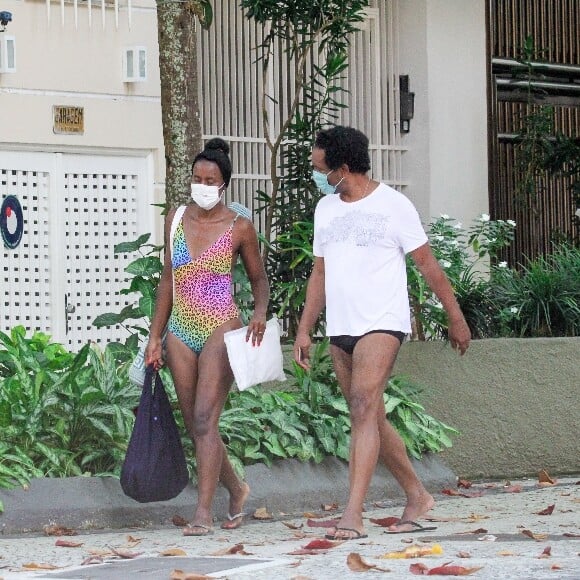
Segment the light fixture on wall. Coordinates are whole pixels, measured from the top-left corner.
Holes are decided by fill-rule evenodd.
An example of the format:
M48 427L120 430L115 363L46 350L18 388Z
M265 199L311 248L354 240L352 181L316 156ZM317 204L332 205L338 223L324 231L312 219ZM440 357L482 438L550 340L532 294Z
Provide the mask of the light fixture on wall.
M410 121L414 115L414 98L415 94L409 91L409 75L400 75L399 78L400 104L400 133L409 133L410 129Z

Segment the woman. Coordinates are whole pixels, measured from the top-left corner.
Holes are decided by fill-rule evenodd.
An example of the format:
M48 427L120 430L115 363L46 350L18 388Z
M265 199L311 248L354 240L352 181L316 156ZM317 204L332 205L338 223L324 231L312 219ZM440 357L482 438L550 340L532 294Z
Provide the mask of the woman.
M194 160L191 186L193 203L187 206L178 224L173 224L175 210L170 211L165 221L165 245L169 249L172 223L174 228L172 251L166 252L148 344L145 353L145 363L158 368L163 365L162 334L167 326L166 356L187 430L195 445L198 476L198 501L192 521L183 531L184 535L203 536L212 532L212 503L218 480L226 487L230 496L228 519L220 527L233 530L242 524L243 508L250 491L248 485L238 478L229 460L218 429L218 422L233 378L224 341L224 333L241 327L242 323L231 292L232 270L237 258L241 257L251 284L255 309L248 326L247 340L259 347L265 329L269 287L259 250L257 235L252 222L224 205L223 198L232 173L228 145L221 139L214 137Z

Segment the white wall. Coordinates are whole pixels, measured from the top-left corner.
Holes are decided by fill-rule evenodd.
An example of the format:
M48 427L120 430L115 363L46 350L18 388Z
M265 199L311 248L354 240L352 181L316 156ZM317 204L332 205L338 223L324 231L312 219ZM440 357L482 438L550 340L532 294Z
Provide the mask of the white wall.
M400 2L401 34L401 73L410 75L411 90L415 92L415 117L411 123L411 131L405 139L411 150L405 157L405 174L410 177L409 195L415 202L425 222L445 212L466 224L479 214L488 211L487 109L486 92L486 47L485 0L404 0Z

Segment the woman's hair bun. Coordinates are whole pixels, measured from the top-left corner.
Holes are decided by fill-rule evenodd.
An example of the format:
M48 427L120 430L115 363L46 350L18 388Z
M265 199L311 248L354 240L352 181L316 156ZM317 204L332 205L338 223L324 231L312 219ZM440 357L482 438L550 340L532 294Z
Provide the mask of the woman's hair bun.
M226 155L228 155L230 150L229 145L222 139L217 137L209 140L206 144L204 149L207 151L208 150L220 151Z

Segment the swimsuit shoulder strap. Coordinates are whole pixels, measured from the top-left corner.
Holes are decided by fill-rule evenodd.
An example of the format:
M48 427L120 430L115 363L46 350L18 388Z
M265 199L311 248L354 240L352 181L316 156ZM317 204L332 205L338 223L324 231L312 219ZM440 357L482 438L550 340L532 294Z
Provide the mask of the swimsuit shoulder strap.
M184 213L187 206L183 205L177 208L173 217L171 225L169 243L170 251L173 258L173 242L177 228L182 218Z

